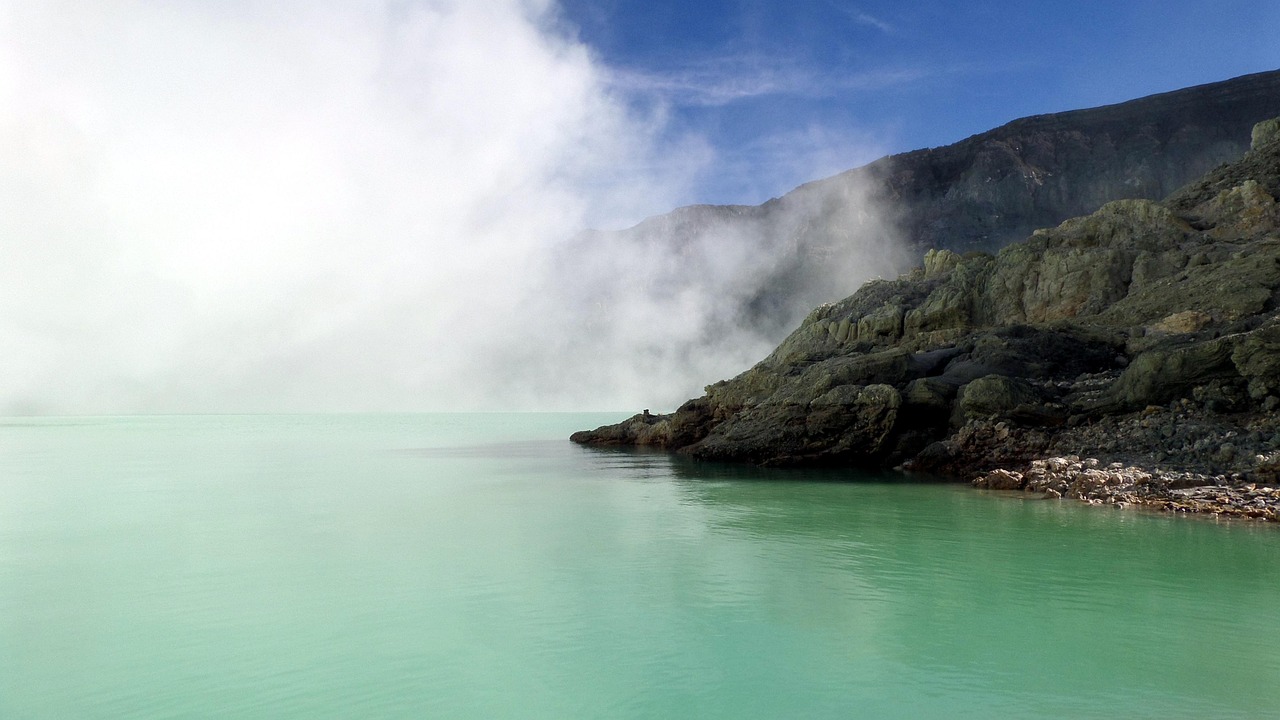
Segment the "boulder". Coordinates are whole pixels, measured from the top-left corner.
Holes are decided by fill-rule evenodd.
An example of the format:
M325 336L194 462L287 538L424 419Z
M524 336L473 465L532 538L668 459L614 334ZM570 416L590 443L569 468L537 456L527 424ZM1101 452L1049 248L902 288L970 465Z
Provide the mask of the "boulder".
M1011 418L1015 411L1022 409L1030 409L1040 406L1045 399L1027 380L999 375L990 375L971 382L960 388L956 405L956 414L953 418L953 424L958 426L969 420L995 417L1002 419Z
M903 392L903 401L905 406L914 409L941 410L949 410L960 386L941 377L927 377L914 380L907 384Z
M1158 322L1146 328L1147 334L1181 334L1198 332L1210 324L1212 317L1207 313L1196 310L1188 310L1169 315Z
M1236 379L1240 377L1232 360L1238 337L1230 336L1201 342L1156 347L1140 354L1134 358L1110 389L1110 399L1115 408L1121 410L1134 410L1165 403L1172 399L1185 396L1196 386L1205 384L1212 380Z
M960 263L961 255L946 249L931 249L926 252L923 260L924 278L928 279L946 274L956 267Z
M890 386L881 384L866 386L845 385L834 388L809 402L765 403L738 413L715 428L707 437L683 450L694 458L711 460L743 460L765 465L786 465L824 463L873 464L889 451L888 444L901 404L900 392Z
M995 490L1020 490L1027 484L1022 473L1001 469L997 469L978 478L972 483L977 487Z
M858 320L856 336L857 340L879 344L896 340L902 336L904 312L902 306L895 304L886 304Z
M1256 151L1262 148L1266 145L1280 140L1280 118L1274 118L1254 124L1251 134L1251 149Z
M852 324L849 318L841 319L836 327L834 338L839 343L845 343L850 337Z
M1188 264L1189 257L1181 248L1162 251L1156 251L1144 250L1139 252L1134 260L1131 273L1129 292L1157 281L1174 275Z
M1263 400L1269 395L1280 394L1280 319L1274 318L1251 333L1235 346L1230 359L1238 372L1247 383L1249 395L1256 400Z
M970 327L973 320L974 309L982 287L986 284L992 258L987 255L978 255L964 260L950 269L945 281L931 290L924 300L904 314L903 333L909 337L942 331L961 331Z

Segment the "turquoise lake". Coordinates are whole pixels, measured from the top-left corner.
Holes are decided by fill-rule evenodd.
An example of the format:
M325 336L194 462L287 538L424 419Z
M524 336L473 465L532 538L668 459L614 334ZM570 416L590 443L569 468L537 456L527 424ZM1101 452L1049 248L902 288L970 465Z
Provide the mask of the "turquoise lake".
M618 414L137 417L0 420L0 719L91 718L1280 718L1280 527L1121 511L850 472L788 472L692 463L657 454L586 449L567 442L569 432L621 419Z

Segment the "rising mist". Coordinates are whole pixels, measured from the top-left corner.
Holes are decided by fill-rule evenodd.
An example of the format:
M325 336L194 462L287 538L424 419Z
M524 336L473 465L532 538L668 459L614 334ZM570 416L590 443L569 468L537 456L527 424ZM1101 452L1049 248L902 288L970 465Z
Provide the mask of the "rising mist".
M699 137L670 132L660 109L639 110L547 2L449 0L424 3L258 3L91 6L67 3L0 3L0 338L0 413L238 412L666 408L760 359L813 304L843 296L869 277L899 269L891 223L855 182L841 185L838 197L800 191L770 205L768 218L738 222L761 208L685 211L627 232L582 230L588 227L623 227L680 203L715 152ZM829 223L815 236L790 210L814 203L829 204Z

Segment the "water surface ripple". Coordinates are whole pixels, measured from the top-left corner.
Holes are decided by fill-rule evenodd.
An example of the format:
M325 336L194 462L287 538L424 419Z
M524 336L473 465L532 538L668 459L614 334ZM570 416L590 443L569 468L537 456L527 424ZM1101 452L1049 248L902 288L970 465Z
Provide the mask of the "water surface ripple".
M568 432L618 418L581 415L375 415L28 419L0 421L0 718L993 718L1280 718L1280 534L1275 527L1116 511L856 473L775 471L687 462L661 454L585 449L566 442Z

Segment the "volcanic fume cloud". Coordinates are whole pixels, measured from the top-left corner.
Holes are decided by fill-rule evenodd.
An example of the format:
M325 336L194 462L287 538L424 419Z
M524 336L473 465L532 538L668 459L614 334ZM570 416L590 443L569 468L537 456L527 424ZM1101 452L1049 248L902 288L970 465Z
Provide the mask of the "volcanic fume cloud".
M0 394L0 413L72 413L661 408L759 359L778 338L719 310L721 300L745 289L788 252L784 241L753 252L754 239L706 234L683 249L581 242L580 228L636 219L672 207L713 158L706 142L667 131L659 114L641 114L546 1L438 0L430 2L134 3L0 2ZM855 256L842 259L849 292L867 275Z

